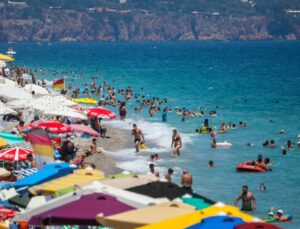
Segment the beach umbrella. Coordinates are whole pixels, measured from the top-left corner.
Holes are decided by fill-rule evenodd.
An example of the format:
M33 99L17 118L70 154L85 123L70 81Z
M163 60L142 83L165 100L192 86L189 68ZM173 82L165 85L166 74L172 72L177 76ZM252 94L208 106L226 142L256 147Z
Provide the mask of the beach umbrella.
M32 154L33 154L33 152L32 150L24 149L17 147L13 147L15 148L10 148L2 150L0 150L0 160L9 161L26 161L27 159L27 155Z
M183 188L182 188L175 184L169 182L165 182L155 181L157 182L153 182L138 186L126 189L126 190L149 196L155 198L167 197L168 199L172 200L176 198L180 197L190 192Z
M35 94L36 95L48 95L49 93L46 89L38 85L34 84L26 84L24 88L27 92L32 93L33 90Z
M125 189L129 189L134 187L143 185L156 181L158 181L158 178L154 176L150 175L134 175L136 176L126 177L125 177L121 179L109 179L101 181L102 184L105 184L116 188ZM139 193L141 194L148 195L145 193Z
M208 217L202 220L201 223L196 224L186 228L187 229L220 229L218 228L227 229L234 229L236 225L242 224L245 222L240 218L236 217L222 216L211 216L213 217Z
M13 210L7 209L1 206L0 207L0 219L1 221L13 218L14 216L17 212ZM0 228L2 228L1 225Z
M111 120L116 118L117 117L115 113L114 113L108 109L107 109L100 107L91 107L93 108L89 108L87 114L88 117L92 117L99 118L107 119Z
M66 204L62 206L42 213L34 216L29 220L29 225L60 225L64 224L77 225L99 225L95 219L97 214L99 214L104 217L120 213L129 211L134 209L134 208L119 201L115 197L108 195L97 193L86 195L81 196L79 200Z
M246 223L238 225L233 229L282 229L282 228L276 225L267 223L251 222L253 223Z
M15 182L13 186L21 193L22 192L26 192L29 187L48 181L64 176L65 176L71 173L78 168L71 167L70 164L66 163L55 163L53 164L49 164L44 166L44 168L40 170L36 173L26 177L23 179L16 182Z
M5 61L14 61L15 59L7 55L1 54L0 52L0 60Z
M183 202L190 205L194 206L197 209L195 210L200 210L208 207L214 204L209 201L205 200L204 198L194 197L187 195L179 199Z
M3 201L5 201L15 196L19 195L14 188L11 188L7 190L5 189L1 190L0 193L0 199Z
M15 114L16 116L17 112L4 104L5 103L0 102L0 116L8 114Z
M22 208L26 208L29 203L31 199L28 194L20 194L22 195L18 195L13 197L9 199L8 200L8 201L10 204L18 206Z
M4 139L4 140L8 142L9 145L17 144L18 143L23 143L24 141L25 140L21 137L20 136L9 133L7 133L1 132L0 135L0 137Z
M87 117L84 115L75 111L68 109L56 109L58 110L54 110L48 111L50 110L43 112L45 115L55 115L67 117L77 118L83 120L87 120Z
M198 223L202 221L202 219L213 216L221 215L224 216L237 217L242 219L243 221L248 222L255 222L262 221L260 219L242 212L236 207L228 205L226 205L220 202L217 203L209 207L189 214L185 214L150 225L138 228L139 229L166 229L164 228L180 229L188 227Z
M29 100L23 100L19 99L17 100L9 101L9 102L5 104L7 106L11 108L17 109L18 108L29 108L33 105L31 105Z
M96 217L97 221L102 225L110 227L117 229L132 229L141 226L150 224L164 220L184 214L195 212L195 208L189 205L183 203L175 202L168 202L144 208L129 211L122 213L109 216L104 216L100 214Z
M115 196L118 200L136 208L140 208L170 201L166 198L154 198L144 195L139 194L124 190L100 183L99 181L95 181L88 185L81 187L82 190L85 191L99 192L110 195ZM122 178L117 179L120 180L124 178Z
M2 148L8 145L9 144L6 140L1 137L0 138L0 148Z
M60 196L70 192L74 191L76 185L86 185L94 181L104 179L104 177L103 173L98 170L90 170L82 169L76 171L72 174L50 181L47 182L36 186L31 187L29 190L32 194L36 195L42 193L43 195Z
M90 127L85 125L77 124L71 124L73 125L69 125L72 131L79 133L84 133L94 137L98 137L100 136L99 133Z
M48 128L46 129L50 132L49 133L53 134L66 133L71 132L71 127L58 121L52 120L46 120L44 121L38 121L34 122L29 125L32 128L39 128L39 127L44 129Z
M32 95L26 91L22 88L20 88L16 85L15 87L15 85L4 83L6 84L0 84L0 95L3 96L4 96L10 99L19 99L24 100L28 99L28 100L32 99Z

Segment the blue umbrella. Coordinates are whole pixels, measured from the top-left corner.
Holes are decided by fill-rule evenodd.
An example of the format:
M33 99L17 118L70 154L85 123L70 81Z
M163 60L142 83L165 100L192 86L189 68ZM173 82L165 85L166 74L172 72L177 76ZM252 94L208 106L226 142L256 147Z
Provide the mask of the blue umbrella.
M215 216L211 217L208 217L204 219L203 219L201 223L195 224L185 229L221 229L219 228L226 229L234 229L234 228L236 225L245 223L241 218L224 216Z
M26 193L28 188L32 186L52 180L60 177L65 176L73 172L73 171L78 168L70 167L70 164L66 163L55 163L53 164L49 164L47 165L41 170L36 173L26 177L23 179L18 181L14 184L14 188L21 193Z

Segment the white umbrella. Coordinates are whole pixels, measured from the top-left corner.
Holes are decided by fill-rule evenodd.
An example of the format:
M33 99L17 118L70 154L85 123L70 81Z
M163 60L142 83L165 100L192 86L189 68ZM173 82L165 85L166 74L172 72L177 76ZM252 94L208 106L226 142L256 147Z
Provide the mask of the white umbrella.
M26 91L22 88L20 88L16 86L10 85L6 83L4 84L0 84L0 96L4 96L7 97L11 99L32 99L32 95Z
M14 109L18 109L23 108L23 109L32 107L30 100L15 100L11 101L5 104L7 106Z
M87 117L84 115L80 113L73 111L69 109L67 110L50 110L43 112L45 115L56 115L68 117L77 118L84 120L87 120Z
M9 107L0 102L0 115L13 114L17 114L17 112Z
M48 95L49 93L46 89L38 85L32 84L26 84L24 88L27 92L32 93L33 90L35 93L35 95Z
M10 86L17 86L17 83L15 81L5 78L1 76L0 79L0 84L4 84Z

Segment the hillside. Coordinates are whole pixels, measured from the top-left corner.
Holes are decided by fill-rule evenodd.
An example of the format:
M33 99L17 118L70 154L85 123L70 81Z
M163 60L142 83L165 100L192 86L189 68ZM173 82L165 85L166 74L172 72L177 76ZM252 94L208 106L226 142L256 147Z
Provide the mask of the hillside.
M47 0L28 0L23 2L5 1L0 1L0 41L162 41L169 40L173 41L182 40L296 40L300 39L300 1L296 0L192 0L185 1L181 0L167 0L163 1L147 0Z

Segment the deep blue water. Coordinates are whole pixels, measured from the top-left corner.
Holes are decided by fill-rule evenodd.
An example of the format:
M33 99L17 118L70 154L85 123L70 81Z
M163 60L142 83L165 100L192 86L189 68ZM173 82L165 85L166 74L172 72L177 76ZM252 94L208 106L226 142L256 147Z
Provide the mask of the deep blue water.
M235 197L239 194L242 185L247 184L258 200L255 215L264 218L271 207L280 208L294 216L293 222L279 225L286 228L300 228L300 208L298 198L300 191L299 167L300 153L296 145L297 137L300 133L299 115L300 111L300 42L205 42L201 43L60 43L38 45L34 43L0 44L2 53L12 46L18 54L16 64L36 68L57 69L76 72L67 76L76 76L78 87L83 82L90 82L89 77L98 76L99 82L104 80L108 82L116 81L113 85L118 88L124 88L130 85L139 93L152 97L168 98L170 107L184 107L194 110L205 107L206 116L202 118L191 118L182 124L181 116L169 112L167 124L161 124L161 114L157 114L154 118L149 118L146 108L142 114L133 114L134 102L128 103L130 120L138 121L148 139L158 142L159 147L153 147L148 151L160 153L162 160L157 163L162 174L169 167L175 168L177 182L182 170L188 168L194 176L194 190L211 198L233 204ZM203 122L204 118L209 118L210 124L219 127L222 121L237 123L242 120L247 123L247 128L232 130L223 135L218 134L218 141L227 140L234 145L229 149L210 149L210 136L192 134L192 130ZM235 165L243 161L256 158L259 153L271 158L273 165L273 172L259 174L241 173L236 172ZM121 167L140 172L147 171L146 153L137 157L131 149L125 149L119 158ZM182 158L176 159L171 157L170 142L172 128L177 128L183 136ZM284 144L290 138L296 147L293 151L289 151L287 156L282 156L279 147ZM275 149L263 148L262 141L274 139L277 145ZM256 189L262 181L268 186L266 192L260 192ZM128 123L113 122L112 125L129 129ZM62 75L36 74L40 77L57 78ZM216 110L219 116L213 118L207 115L210 110ZM212 169L207 168L208 160L214 160L216 166ZM280 128L285 128L285 134L278 135ZM254 147L248 147L245 143L253 143ZM215 109L216 105L225 107L222 109ZM77 72L83 72L82 76Z

